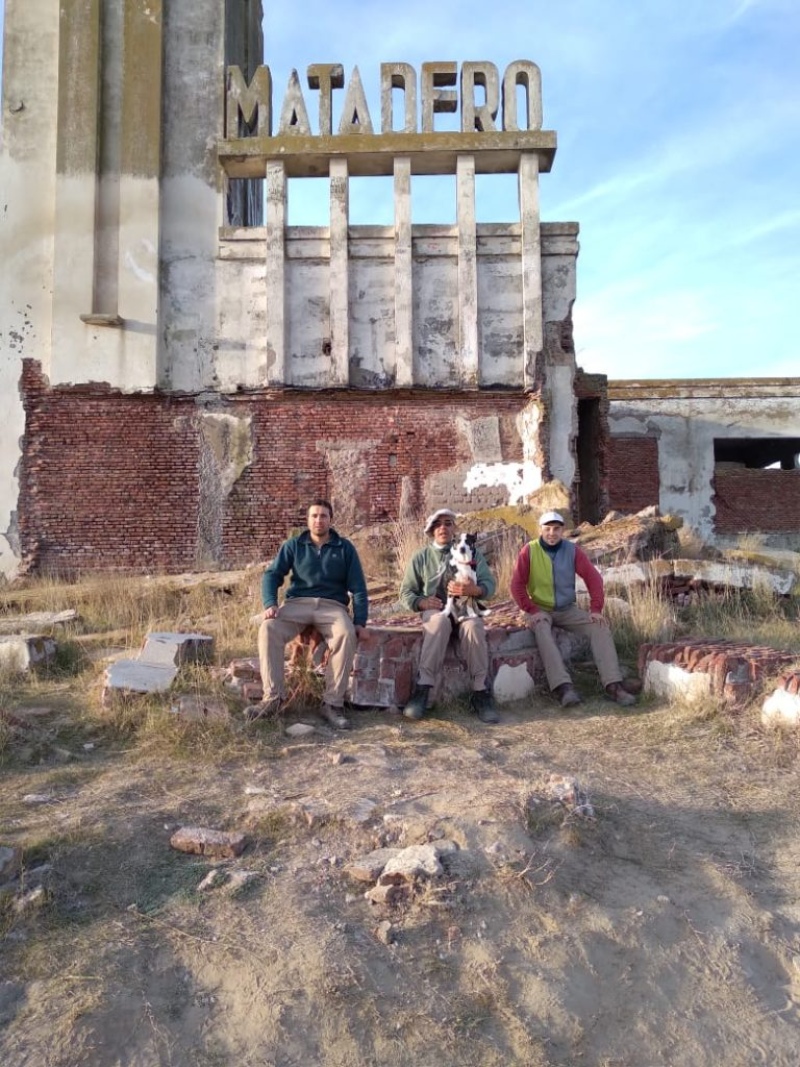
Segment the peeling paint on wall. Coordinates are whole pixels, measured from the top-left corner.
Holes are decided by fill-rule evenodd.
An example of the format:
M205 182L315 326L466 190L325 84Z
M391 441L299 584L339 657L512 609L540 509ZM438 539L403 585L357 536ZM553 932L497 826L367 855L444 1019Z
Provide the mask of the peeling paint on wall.
M530 494L542 487L542 470L534 464L528 462L521 464L511 463L477 464L470 469L464 481L464 487L470 494L479 488L490 487L505 487L508 494L507 505L513 505L524 503Z
M197 563L200 567L219 565L222 559L225 505L233 487L242 474L253 463L252 430L252 418L204 412L199 421L200 436L199 481L200 506L198 516L197 545Z

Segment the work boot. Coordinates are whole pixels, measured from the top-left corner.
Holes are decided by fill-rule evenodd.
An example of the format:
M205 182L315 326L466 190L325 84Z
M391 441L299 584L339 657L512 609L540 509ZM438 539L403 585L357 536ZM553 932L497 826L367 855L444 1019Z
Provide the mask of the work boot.
M423 718L426 708L431 686L429 685L417 685L412 696L403 709L403 715L409 719L418 720Z
M605 689L606 693L610 699L622 706L629 707L635 705L636 699L631 693L627 692L622 683L616 682L608 685Z
M500 718L495 708L491 691L489 688L479 691L472 692L470 703L472 708L476 713L480 721L486 724L499 724Z
M572 684L567 682L556 687L552 692L554 696L558 699L562 707L569 707L578 705L582 702L579 694Z
M342 708L333 706L323 701L320 710L320 715L329 725L336 729L343 730L349 729L351 725L350 721L344 716Z
M268 718L273 718L277 716L281 709L283 702L282 697L270 697L258 703L245 707L243 714L245 721L249 722L253 722Z

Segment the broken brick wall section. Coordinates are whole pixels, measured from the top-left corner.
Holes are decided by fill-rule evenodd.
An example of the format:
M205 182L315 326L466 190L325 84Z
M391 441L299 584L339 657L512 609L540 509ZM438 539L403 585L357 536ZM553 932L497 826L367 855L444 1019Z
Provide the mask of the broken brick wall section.
M610 491L609 504L611 509L634 514L650 506L659 505L660 495L658 441L655 437L635 436L617 436L611 438L609 453L609 479Z
M754 531L785 532L795 534L800 530L800 470L760 469L727 464L716 466L714 476L715 531L720 534Z
M49 387L37 361L25 360L21 385L27 420L20 467L19 525L24 568L64 573L123 570L171 573L208 567L235 568L270 557L290 529L303 525L307 502L320 495L331 500L343 529L420 513L443 503L462 511L508 502L505 487L480 487L470 493L464 489L465 474L478 459L472 450L487 434L466 434L463 426L478 423L490 432L498 458L510 465L523 463L522 415L538 398L524 393L354 392L278 392L232 395L122 394L103 384Z

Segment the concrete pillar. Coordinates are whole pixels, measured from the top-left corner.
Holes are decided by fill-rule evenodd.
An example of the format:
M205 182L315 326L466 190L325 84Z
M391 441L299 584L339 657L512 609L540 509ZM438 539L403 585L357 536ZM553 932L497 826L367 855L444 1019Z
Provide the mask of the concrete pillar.
M99 172L101 88L101 0L74 0L61 6L58 67L58 138L57 142L53 282L54 350L64 339L61 327L66 318L82 335L78 315L99 312L117 312L117 307L98 307L95 302L95 239Z
M280 160L266 164L266 327L267 385L291 384L287 381L288 370L286 348L287 323L286 318L285 251L286 201L287 186L285 166Z
M412 276L412 237L411 168L411 157L395 157L394 162L395 255L394 261L395 273L395 383L397 387L411 387L413 383L413 321Z
M123 38L125 55L122 88L120 134L119 251L118 257L120 314L134 326L153 328L146 351L139 351L138 359L147 358L152 367L152 381L156 381L156 360L158 344L157 316L158 312L160 231L160 178L161 174L163 31L162 10L163 0L148 0L147 4L125 4Z
M523 343L523 389L533 389L536 380L537 366L543 349L541 250L538 156L534 153L525 153L521 155L518 175L522 247Z
M347 387L349 383L349 269L348 246L349 208L349 173L347 159L331 159L330 166L330 326L331 355L330 384L335 387Z
M477 246L475 200L475 161L473 156L459 155L457 159L457 223L458 233L459 357L462 374L462 384L467 388L477 388L479 384L477 268Z

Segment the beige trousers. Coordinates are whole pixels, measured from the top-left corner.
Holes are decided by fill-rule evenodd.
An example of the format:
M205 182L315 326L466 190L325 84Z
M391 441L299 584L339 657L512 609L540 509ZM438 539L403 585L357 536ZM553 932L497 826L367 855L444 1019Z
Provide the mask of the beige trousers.
M553 625L586 637L590 643L592 656L597 667L603 687L621 681L622 677L610 627L605 620L593 621L589 613L574 605L568 608L549 612L542 611L533 618L545 617L534 625L528 620L528 625L533 632L542 661L550 691L571 680L552 633Z
M285 646L309 624L313 624L324 637L329 653L325 674L324 702L336 708L342 707L357 644L357 639L352 621L344 606L335 601L319 598L294 598L284 601L275 618L265 620L259 625L258 648L264 700L285 697Z
M446 654L451 638L455 640L460 657L465 664L473 691L481 691L486 687L489 659L484 624L482 618L463 619L454 631L450 618L437 611L424 611L422 617L423 639L418 672L418 685L434 686L440 677Z

